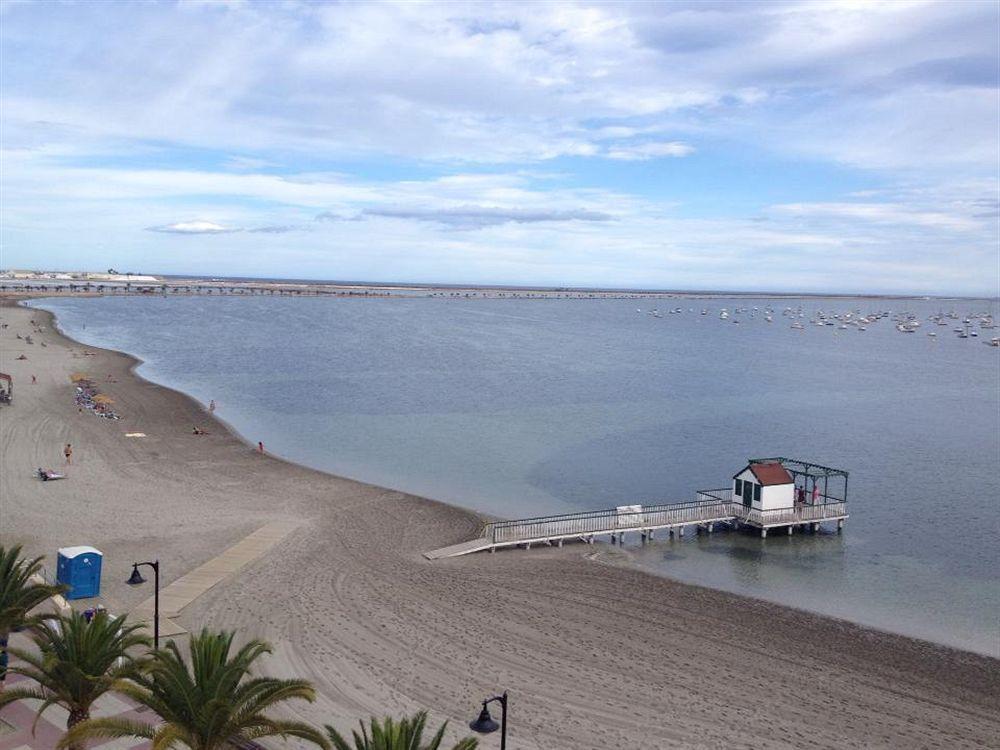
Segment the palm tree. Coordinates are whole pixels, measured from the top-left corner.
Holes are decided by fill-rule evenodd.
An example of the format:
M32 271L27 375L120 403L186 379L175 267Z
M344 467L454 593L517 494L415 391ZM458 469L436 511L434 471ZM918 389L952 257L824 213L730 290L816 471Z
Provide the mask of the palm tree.
M204 631L190 637L191 666L186 663L175 642L171 641L164 648L152 653L143 673L118 691L157 713L164 723L155 725L115 717L92 719L81 723L62 739L59 748L71 748L73 743L93 738L139 737L152 740L153 747L159 750L182 747L192 750L218 750L242 746L264 736L297 737L327 749L329 745L320 731L302 722L272 718L266 712L291 699L315 700L315 691L307 681L250 676L252 664L262 655L271 652L271 646L255 639L232 654L233 633Z
M124 687L126 679L137 674L141 664L127 652L135 646L148 645L149 639L136 632L142 625L124 625L125 616L112 617L103 611L97 612L89 622L83 614L74 611L69 615L35 624L32 634L38 648L37 652L20 649L9 649L24 663L11 667L11 671L28 677L37 684L13 687L0 695L0 707L21 699L41 699L35 723L50 706L59 705L69 712L67 723L68 730L89 718L93 702L108 692ZM69 747L83 746L72 743Z
M54 616L49 614L29 615L31 611L51 597L65 590L63 586L40 583L35 578L42 569L42 556L29 560L21 557L22 548L19 544L8 549L0 545L0 691L2 691L6 675L8 638L11 632L39 623L44 618Z
M423 745L423 734L427 718L427 711L422 711L409 718L404 718L397 722L388 717L380 721L374 718L370 720L370 733L364 722L360 722L361 734L356 731L352 732L354 742L353 746L329 724L325 727L335 750L440 750L448 722L443 723L429 743ZM465 737L453 746L451 750L474 750L478 745L477 740L471 737Z

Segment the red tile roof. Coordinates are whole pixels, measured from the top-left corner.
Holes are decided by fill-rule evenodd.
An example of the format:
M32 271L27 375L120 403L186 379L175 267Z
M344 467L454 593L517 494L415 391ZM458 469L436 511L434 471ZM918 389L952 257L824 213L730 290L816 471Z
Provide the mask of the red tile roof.
M750 464L749 468L762 486L789 484L793 482L792 477L780 463L759 463L755 464Z

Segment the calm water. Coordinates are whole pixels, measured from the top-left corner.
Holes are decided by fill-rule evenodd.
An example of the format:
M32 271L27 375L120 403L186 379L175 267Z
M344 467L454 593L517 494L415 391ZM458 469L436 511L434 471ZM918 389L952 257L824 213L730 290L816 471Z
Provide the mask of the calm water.
M997 504L1000 493L1000 351L925 321L918 334L900 334L887 318L862 331L808 325L814 310L909 310L924 317L939 310L988 310L988 302L805 301L805 331L792 330L779 312L790 302L777 300L774 324L744 314L739 326L718 319L720 307L765 306L768 300L660 300L661 319L646 314L650 300L250 299L187 297L47 300L38 304L57 313L63 330L86 343L124 350L143 358L142 375L219 405L219 414L251 441L263 440L269 451L315 467L506 517L605 507L624 503L691 499L696 489L725 486L749 456L786 455L850 470L850 516L845 533L760 539L749 534L725 533L635 548L640 564L681 580L765 598L997 656L1000 651L1000 600ZM664 312L682 304L683 315Z

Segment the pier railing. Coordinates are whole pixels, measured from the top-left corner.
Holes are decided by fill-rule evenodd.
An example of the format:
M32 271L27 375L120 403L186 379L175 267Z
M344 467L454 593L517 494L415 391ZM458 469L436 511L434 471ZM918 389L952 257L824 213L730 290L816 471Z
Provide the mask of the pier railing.
M696 500L703 502L733 502L733 490L730 486L729 488L703 490L696 492Z
M705 526L710 532L714 523L725 522L759 527L764 537L769 527L816 523L828 520L841 521L847 517L846 502L839 501L816 504L800 504L793 507L765 510L750 508L735 500L731 488L698 491L695 501L664 504L620 506L616 508L486 523L479 538L426 553L428 559L458 556L487 549L494 550L498 547L556 541L561 545L563 540L577 538L589 542L601 535L621 536L625 531L638 531L651 536L655 529L676 529L682 534L685 527L692 525Z
M484 536L495 544L573 536L584 536L614 531L643 530L677 525L724 520L733 516L732 503L711 499L688 502L642 506L640 510L631 511L612 509L498 522L487 524Z
M760 510L738 506L738 520L757 526L776 526L801 523L819 522L828 519L846 517L846 502L831 502L820 504L801 504L794 507L766 510Z

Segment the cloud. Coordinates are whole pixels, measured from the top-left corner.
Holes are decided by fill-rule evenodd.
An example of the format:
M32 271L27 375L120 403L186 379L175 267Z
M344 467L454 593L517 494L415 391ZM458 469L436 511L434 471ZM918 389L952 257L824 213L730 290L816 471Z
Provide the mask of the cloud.
M798 203L778 205L773 207L775 211L803 216L829 217L858 220L897 225L911 225L961 231L971 231L982 228L982 223L974 220L974 216L965 215L955 212L946 212L890 203L830 202L826 203Z
M246 231L250 233L277 234L287 233L302 230L303 227L292 225L267 225L248 229Z
M318 214L314 217L314 221L321 222L332 222L348 220L348 218L337 214L331 211L325 211Z
M1000 83L1000 74L996 57L985 55L967 55L965 56L925 60L895 72L892 77L895 83L904 82L950 86L991 88L996 89Z
M425 209L419 208L368 208L361 212L363 216L414 220L436 223L459 229L477 229L510 223L527 224L574 221L593 222L613 221L614 217L606 213L582 209L538 209L504 208L484 206L461 206L452 208Z
M225 168L237 171L253 171L279 166L273 162L260 158L250 157L237 155L235 156L229 156L223 164Z
M979 290L997 275L997 3L677 0L666 4L604 1L472 3L67 3L56 13L43 3L0 2L4 207L0 231L7 263L72 265L81 259L58 248L121 247L133 254L117 260L94 248L101 264L215 268L251 272L376 277L387 269L424 280L502 280L716 286L761 267L785 288L833 288L866 272L873 288ZM170 234L217 235L211 242L173 243ZM178 216L215 218L178 222Z
M154 226L146 227L147 231L162 233L182 234L186 235L223 234L242 231L237 228L230 228L213 222L202 220L182 222L158 226Z
M647 160L665 157L683 157L694 153L695 149L688 144L676 141L670 142L654 142L624 145L620 145L607 149L606 157L613 159L630 161Z

